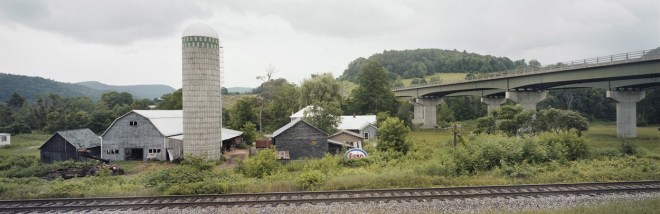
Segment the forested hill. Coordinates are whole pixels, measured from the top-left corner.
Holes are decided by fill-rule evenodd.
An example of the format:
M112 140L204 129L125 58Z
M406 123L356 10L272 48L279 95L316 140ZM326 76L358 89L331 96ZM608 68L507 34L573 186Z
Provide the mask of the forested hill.
M6 102L13 93L16 92L31 102L36 100L37 96L42 95L55 94L64 97L88 97L94 100L98 100L104 92L112 91L121 92L127 92L131 94L136 98L142 98L151 99L156 98L168 93L172 93L175 89L169 86L163 85L144 85L118 86L108 85L98 82L68 83L64 83L40 77L34 77L19 75L0 73L0 103Z
M395 79L399 77L404 78L419 78L436 73L476 72L474 73L501 71L515 68L526 65L524 60L513 61L506 57L498 57L487 55L481 55L464 51L433 49L415 49L417 50L390 51L386 51L372 55L367 59L360 57L349 63L348 67L339 78L342 80L357 81L358 74L365 62L369 60L376 60L382 64L390 73L390 78Z
M89 81L85 82L75 83L77 84L101 91L107 91L126 92L131 94L137 98L144 98L149 99L158 98L165 94L171 93L175 91L173 87L165 85L134 85L120 86L108 85L95 81Z
M19 75L0 73L0 102L6 102L13 93L16 92L31 102L35 100L38 95L56 94L65 97L89 97L94 100L97 100L101 97L102 91L75 84L58 82L53 80L47 79L40 77L34 77Z

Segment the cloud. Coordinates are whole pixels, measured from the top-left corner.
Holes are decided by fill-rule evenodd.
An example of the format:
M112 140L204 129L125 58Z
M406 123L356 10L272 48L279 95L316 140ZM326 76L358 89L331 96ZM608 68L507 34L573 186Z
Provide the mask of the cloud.
M11 0L0 2L0 18L7 22L21 25L35 29L60 34L82 42L121 45L125 45L139 40L169 36L180 32L181 24L190 19L205 19L211 16L212 11L196 1L158 1L154 0L136 1L124 0L112 1L58 0L32 1Z

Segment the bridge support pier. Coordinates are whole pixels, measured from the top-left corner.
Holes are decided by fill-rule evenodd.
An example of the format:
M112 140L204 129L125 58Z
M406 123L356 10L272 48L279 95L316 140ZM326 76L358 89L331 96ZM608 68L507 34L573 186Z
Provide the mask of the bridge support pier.
M548 92L546 91L507 91L505 94L506 99L508 99L520 105L521 105L524 110L536 110L536 105L540 102L546 99Z
M501 104L505 103L506 102L506 98L502 97L481 97L481 102L487 104L487 111L489 114L495 110L499 109Z
M612 99L616 101L617 134L617 137L622 138L633 138L637 137L636 116L636 103L640 101L645 98L645 91L607 91L606 93L607 97Z
M437 106L442 102L442 98L438 97L433 98L417 98L415 102L413 102L414 108L414 117L412 121L413 125L418 126L424 129L431 129L436 127L437 123L437 116L436 118Z

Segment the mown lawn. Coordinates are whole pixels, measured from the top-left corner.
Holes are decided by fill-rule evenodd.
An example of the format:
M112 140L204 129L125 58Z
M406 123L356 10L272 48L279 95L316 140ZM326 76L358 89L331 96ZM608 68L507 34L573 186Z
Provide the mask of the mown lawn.
M432 77L437 77L442 81L448 82L452 82L458 80L463 80L465 77L467 73L437 73L432 75L424 77L428 83ZM408 79L401 79L404 84L404 86L410 86L412 81L415 78L412 78Z

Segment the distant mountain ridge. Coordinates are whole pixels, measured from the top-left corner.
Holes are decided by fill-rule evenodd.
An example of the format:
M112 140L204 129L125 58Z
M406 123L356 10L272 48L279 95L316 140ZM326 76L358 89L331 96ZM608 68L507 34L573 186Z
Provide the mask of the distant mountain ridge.
M131 85L121 86L109 85L96 81L87 81L85 82L74 83L76 84L88 87L89 88L98 90L103 91L107 91L126 92L132 94L136 98L144 98L148 99L159 98L164 94L171 93L177 89L170 86L160 84L146 85Z
M0 102L7 102L10 96L15 92L26 98L30 102L35 101L39 95L55 94L64 97L88 97L94 100L98 100L104 92L112 91L121 92L126 92L132 94L134 98L139 99L145 98L150 99L160 97L164 94L171 93L176 89L166 85L140 85L118 86L109 85L94 81L78 83L65 83L39 77L0 73Z

